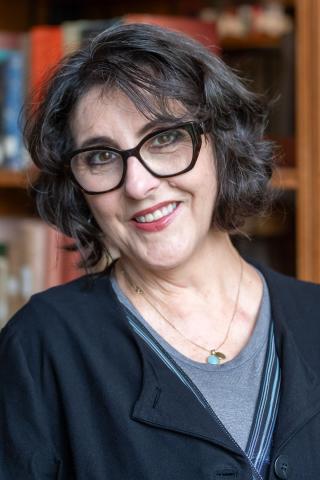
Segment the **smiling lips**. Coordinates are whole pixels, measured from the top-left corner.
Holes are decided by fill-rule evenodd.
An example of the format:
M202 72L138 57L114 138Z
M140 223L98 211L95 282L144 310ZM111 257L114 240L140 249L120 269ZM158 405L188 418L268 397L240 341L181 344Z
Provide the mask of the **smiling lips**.
M135 216L132 219L133 222L138 229L146 231L157 231L161 230L167 226L171 221L178 206L178 202L171 202L169 203L163 203L158 205L153 208L148 209L140 212Z

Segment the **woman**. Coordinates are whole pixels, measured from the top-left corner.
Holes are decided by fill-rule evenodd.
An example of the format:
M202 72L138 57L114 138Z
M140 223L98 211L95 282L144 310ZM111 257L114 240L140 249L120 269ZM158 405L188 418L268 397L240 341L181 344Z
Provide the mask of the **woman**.
M267 205L267 186L272 170L272 145L264 139L265 109L222 62L197 43L181 35L155 27L134 24L114 27L97 36L86 48L65 59L50 81L38 109L32 112L25 131L29 151L40 172L34 191L41 217L74 239L87 270L108 261L102 274L92 274L37 295L8 323L1 336L1 479L180 479L231 479L316 478L320 471L320 459L315 450L320 433L319 372L319 287L291 279L243 260L230 242L229 233L239 229L247 216L260 213ZM305 459L297 455L303 449Z

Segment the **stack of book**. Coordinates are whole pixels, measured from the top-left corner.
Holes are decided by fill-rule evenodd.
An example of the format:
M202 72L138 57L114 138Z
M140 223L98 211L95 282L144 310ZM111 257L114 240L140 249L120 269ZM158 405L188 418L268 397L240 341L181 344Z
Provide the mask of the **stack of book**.
M78 255L66 251L62 248L71 243L71 239L66 238L38 219L1 218L0 223L0 329L14 312L28 300L32 294L75 278L84 273L77 267Z

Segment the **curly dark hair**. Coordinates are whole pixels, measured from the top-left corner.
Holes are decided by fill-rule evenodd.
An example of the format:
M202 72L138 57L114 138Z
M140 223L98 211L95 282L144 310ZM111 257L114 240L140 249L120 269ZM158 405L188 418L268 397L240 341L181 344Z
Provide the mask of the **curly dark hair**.
M125 24L109 28L90 41L87 46L64 58L46 83L38 106L33 105L26 111L25 140L32 159L40 171L32 189L40 216L47 222L75 240L75 246L82 254L82 266L92 267L108 255L102 232L92 216L82 191L76 186L65 167L74 144L69 124L75 105L91 87L101 85L106 92L119 90L130 98L138 109L148 118L163 120L177 120L177 113L172 111L172 99L183 106L186 118L205 123L207 134L213 140L218 181L218 191L213 222L217 228L230 232L239 229L247 217L263 212L269 203L268 182L271 176L274 159L272 143L264 138L267 116L266 104L255 94L251 92L232 70L225 65L219 57L200 44L185 35L155 26L140 24Z

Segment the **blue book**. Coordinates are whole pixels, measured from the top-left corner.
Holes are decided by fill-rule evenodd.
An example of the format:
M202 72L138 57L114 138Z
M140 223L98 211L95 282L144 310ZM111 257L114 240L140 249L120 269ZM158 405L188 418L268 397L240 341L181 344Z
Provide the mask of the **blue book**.
M26 167L26 156L23 144L22 135L19 121L25 95L25 56L23 51L17 50L10 50L4 62L4 66L2 74L3 91L2 116L2 127L1 129L2 145L4 157L3 166L8 169L21 170Z
M6 66L6 62L10 53L10 51L6 49L0 49L0 168L4 166L5 158L4 146L3 127L3 113L5 98L5 88L4 73Z

